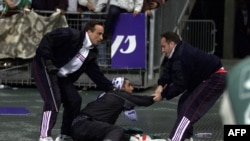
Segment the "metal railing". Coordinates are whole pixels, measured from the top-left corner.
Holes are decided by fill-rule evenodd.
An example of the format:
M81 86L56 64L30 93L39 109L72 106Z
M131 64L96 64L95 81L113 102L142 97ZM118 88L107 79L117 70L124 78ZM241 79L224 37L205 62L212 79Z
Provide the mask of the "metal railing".
M215 39L216 33L216 28L215 24L213 20L183 20L179 23L178 28L179 34L181 35L182 39L183 40L200 49L206 52L213 54L215 51L216 43Z
M108 49L105 54L100 54L103 52L100 52L98 60L100 66L106 77L110 79L117 76L123 76L129 78L136 88L147 88L151 86L155 85L156 80L158 77L158 73L157 69L159 69L159 66L158 68L152 63L155 61L149 61L149 59L153 59L154 54L150 53L145 61L150 62L152 62L147 65L147 69L113 69L109 66L111 66L111 60L110 56L111 50L111 43L109 43L105 45L107 50ZM78 30L82 30L85 24L91 19L95 19L104 22L106 18L107 14L108 13L103 13L81 12L83 13L77 12L67 12L66 11L65 16L67 20L68 26L74 28ZM2 83L15 84L20 84L22 85L27 84L29 85L33 83L33 80L30 74L29 75L30 71L25 71L24 74L20 75L12 75L11 80L9 76L9 74L13 73L12 74L17 72L17 68L18 67L14 66L8 69L8 71L5 69L1 71L2 73L0 80L1 79ZM87 87L96 87L96 86L84 73L78 80L75 84L78 86ZM38 10L34 11L40 15L48 17L52 14L53 14L53 11L36 11ZM99 62L103 62L103 58L107 59L103 65ZM99 50L101 50L103 45L102 43L102 46L98 46ZM27 70L30 70L30 65L27 65ZM145 47L145 48L149 48L149 47L148 43ZM149 37L146 37L146 40L150 40ZM154 48L154 46L150 45L150 48ZM145 27L145 30L147 30L147 27ZM21 76L25 76L26 77L21 77ZM30 59L29 62L26 63L30 63Z

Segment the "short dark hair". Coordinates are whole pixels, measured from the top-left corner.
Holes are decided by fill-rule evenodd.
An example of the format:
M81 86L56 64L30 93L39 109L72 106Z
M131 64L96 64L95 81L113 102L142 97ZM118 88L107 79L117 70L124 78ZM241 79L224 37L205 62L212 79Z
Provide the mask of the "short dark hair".
M86 32L89 30L94 31L95 30L95 26L98 25L99 25L103 26L103 22L95 20L92 20L88 21L88 22L85 27L84 30Z
M181 40L178 34L174 32L168 31L170 32L166 32L162 34L161 33L161 38L165 38L167 42L173 41L173 42L177 44L177 43L181 41Z

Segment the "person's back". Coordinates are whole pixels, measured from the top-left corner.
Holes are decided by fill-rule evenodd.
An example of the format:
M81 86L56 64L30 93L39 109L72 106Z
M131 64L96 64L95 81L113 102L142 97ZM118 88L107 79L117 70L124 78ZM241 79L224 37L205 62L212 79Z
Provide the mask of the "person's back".
M112 93L107 93L100 98L88 104L87 105L81 112L81 114L85 114L91 117L96 120L106 122L112 124L114 124L119 115L124 108L123 106L125 102L124 103L124 99L119 96L123 93L126 95L128 93L121 92L110 92ZM131 107L132 109L132 104Z
M192 90L200 83L204 80L208 79L212 73L222 67L222 62L221 64L220 58L212 54L209 54L196 48L189 44L183 41L181 43L177 45L178 47L183 49L182 53L180 54L181 62L185 67L183 67L183 72L187 86L186 89L191 90Z

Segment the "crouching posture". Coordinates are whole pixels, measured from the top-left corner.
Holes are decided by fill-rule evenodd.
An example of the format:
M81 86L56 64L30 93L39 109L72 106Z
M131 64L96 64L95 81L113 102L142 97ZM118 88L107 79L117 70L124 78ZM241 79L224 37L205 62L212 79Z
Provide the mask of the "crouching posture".
M205 115L208 111L215 103L223 93L226 85L226 77L227 71L223 67L220 58L212 54L209 54L192 46L186 42L181 40L178 34L171 32L166 32L161 35L161 46L162 52L166 55L167 59L161 76L158 80L158 85L155 91L154 96L154 101L160 101L164 98L170 100L180 95L177 108L177 118L168 139L170 141L183 141L187 139L192 140L194 124Z

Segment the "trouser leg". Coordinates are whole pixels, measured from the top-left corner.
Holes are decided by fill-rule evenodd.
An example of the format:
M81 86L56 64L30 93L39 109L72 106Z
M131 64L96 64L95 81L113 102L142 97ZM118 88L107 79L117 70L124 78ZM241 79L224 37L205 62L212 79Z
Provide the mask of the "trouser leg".
M84 120L84 121L77 123L76 124L76 125L72 127L72 136L75 141L102 141L106 139L108 139L112 141L120 141L124 133L124 131L121 127L110 124L103 122L92 120Z
M61 91L62 91L62 95L63 111L62 123L61 128L61 134L68 135L70 136L70 130L73 119L77 116L78 116L80 111L82 99L72 81L68 78L59 78L59 82Z
M44 102L40 130L40 136L43 137L51 136L51 132L56 122L57 118L58 112L56 109L54 101L55 102L56 102L57 107L59 108L61 103L60 91L58 85L57 76L55 75L48 75L49 79L47 78L46 73L42 64L39 59L32 61L32 75L34 79L39 92ZM52 93L54 96L55 101L53 100ZM51 87L49 86L49 82L51 82Z
M120 127L118 126L113 126L109 128L109 131L104 138L104 140L115 141L120 141L123 135L124 130Z
M205 115L205 114L214 104L217 100L222 94L225 88L226 74L227 73L213 73L209 79L203 82L193 91L188 94L186 93L180 97L179 103L178 110L178 114L177 119L173 128L170 134L170 139L173 141L182 141L186 138L188 138L187 135L187 130L191 130L193 126L194 123L198 121L201 117Z

